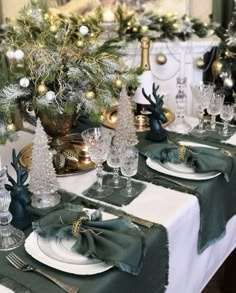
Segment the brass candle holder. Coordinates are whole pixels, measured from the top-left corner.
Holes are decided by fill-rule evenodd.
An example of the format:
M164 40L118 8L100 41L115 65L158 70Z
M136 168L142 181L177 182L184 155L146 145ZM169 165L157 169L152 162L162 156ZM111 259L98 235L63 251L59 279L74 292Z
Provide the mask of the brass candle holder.
M136 129L138 130L136 131L142 131L148 129L149 125L149 118L147 116L143 115L136 115L134 119Z

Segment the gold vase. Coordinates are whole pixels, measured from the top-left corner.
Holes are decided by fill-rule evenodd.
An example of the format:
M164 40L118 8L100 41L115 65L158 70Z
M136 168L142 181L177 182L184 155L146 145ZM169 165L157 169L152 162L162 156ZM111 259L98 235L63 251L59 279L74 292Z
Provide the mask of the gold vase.
M71 114L63 113L48 113L44 111L39 111L38 110L37 115L40 119L45 131L52 139L51 144L50 142L51 147L55 148L56 149L60 148L63 146L65 146L65 142L62 138L69 133L77 118L77 113L69 113Z

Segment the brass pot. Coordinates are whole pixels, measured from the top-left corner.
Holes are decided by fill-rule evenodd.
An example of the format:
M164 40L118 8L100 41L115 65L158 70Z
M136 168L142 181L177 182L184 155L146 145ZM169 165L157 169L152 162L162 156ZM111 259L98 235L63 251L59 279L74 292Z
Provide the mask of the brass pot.
M77 117L76 113L69 114L63 113L64 114L56 113L52 113L48 114L47 112L39 111L38 110L37 115L40 119L46 133L53 138L57 138L62 137L69 133L69 132L74 124Z

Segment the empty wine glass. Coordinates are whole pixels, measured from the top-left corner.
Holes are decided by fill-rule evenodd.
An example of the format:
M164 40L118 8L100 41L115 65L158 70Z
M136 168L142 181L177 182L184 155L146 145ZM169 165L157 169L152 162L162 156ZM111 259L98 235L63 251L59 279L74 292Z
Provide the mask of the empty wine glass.
M217 93L213 93L213 94L210 99L209 104L207 108L208 113L211 115L210 125L209 125L205 128L209 131L215 131L219 130L219 127L217 127L216 122L216 115L220 114L221 108L223 104L225 95L223 94Z
M119 188L125 186L127 180L119 176L119 171L121 162L122 148L118 145L113 142L112 141L107 159L107 165L113 168L113 177L112 179L107 181L107 183L114 188Z
M199 114L199 122L198 127L192 130L190 134L201 137L209 134L207 132L204 126L204 110L208 107L209 101L213 93L214 89L214 83L210 82L202 81L199 82L194 82L190 84L190 86L192 93L194 101L196 104L198 108Z
M125 176L127 177L127 183L125 188L121 190L121 194L128 197L132 197L138 194L139 190L138 192L137 188L133 187L131 179L132 175L133 176L137 173L138 167L138 151L136 147L132 146L133 147L127 147L123 154L122 153L121 162L121 173Z
M220 117L224 122L223 128L222 131L219 132L220 135L225 136L229 136L233 134L233 132L229 130L229 123L232 119L234 115L234 109L235 111L234 104L235 103L229 102L225 102L222 106L220 113Z
M96 169L97 181L94 189L90 188L88 192L93 196L99 198L106 197L112 193L112 187L103 185L103 164L106 160L108 155L112 137L112 132L107 129L100 127L91 128L86 130L81 133L81 135L88 148L88 152L91 159L96 165Z

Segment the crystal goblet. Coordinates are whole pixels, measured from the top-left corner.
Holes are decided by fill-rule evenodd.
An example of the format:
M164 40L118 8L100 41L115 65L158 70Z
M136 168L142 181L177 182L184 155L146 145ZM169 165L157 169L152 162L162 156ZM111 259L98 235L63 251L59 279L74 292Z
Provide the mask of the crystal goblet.
M218 131L219 129L219 127L217 127L216 120L216 115L220 114L221 108L223 104L225 95L223 94L217 93L213 93L213 94L210 99L209 104L207 108L208 113L211 115L210 125L209 125L205 128L209 131Z
M113 168L113 177L112 179L107 181L107 183L114 188L119 188L125 186L127 180L119 176L119 171L121 162L122 148L118 145L114 143L111 143L110 149L109 152L107 159L107 165Z
M199 122L198 127L192 130L191 133L192 135L201 137L204 136L208 135L208 133L204 127L204 110L208 107L209 101L213 93L215 85L211 82L201 81L199 82L194 82L190 84L190 86L195 104L197 105L199 114Z
M229 123L232 119L234 115L235 107L234 108L234 103L230 102L225 102L222 106L220 113L220 117L224 122L223 129L218 133L221 135L225 137L232 135L234 133L230 130L229 129Z
M125 176L127 177L127 183L125 188L121 190L121 194L128 197L132 197L136 195L137 195L138 191L132 184L131 177L135 175L137 173L138 167L138 158L139 154L137 148L133 146L131 147L127 147L123 154L121 158L121 173Z
M89 192L92 196L99 198L106 197L112 193L112 187L103 184L103 164L106 160L109 152L110 143L111 145L112 134L110 130L100 127L91 128L83 131L81 135L88 148L88 152L91 159L96 165L96 169L97 181L94 189L90 189Z

